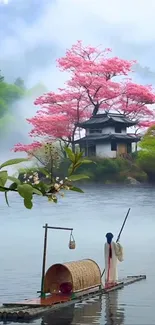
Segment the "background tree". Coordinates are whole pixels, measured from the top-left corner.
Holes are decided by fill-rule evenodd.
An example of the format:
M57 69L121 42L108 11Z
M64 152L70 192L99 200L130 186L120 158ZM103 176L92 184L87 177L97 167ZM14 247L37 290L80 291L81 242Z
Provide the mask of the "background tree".
M31 88L26 90L25 95L30 98L32 98L32 100L33 100L37 99L35 98L43 94L48 92L48 89L47 88L43 83L39 82Z
M1 82L0 83L0 117L7 113L10 107L13 103L21 98L24 94L23 90L18 87L17 86L13 84L9 84L3 81Z
M138 153L138 157L137 161L139 165L147 175L150 182L155 182L155 125L148 129L146 133L143 137L139 144L139 146L141 149Z
M24 82L24 80L19 77L15 80L14 85L15 83L15 85L23 90L27 89L26 88Z
M1 69L0 72L0 82L3 82L4 80L4 76L1 75Z

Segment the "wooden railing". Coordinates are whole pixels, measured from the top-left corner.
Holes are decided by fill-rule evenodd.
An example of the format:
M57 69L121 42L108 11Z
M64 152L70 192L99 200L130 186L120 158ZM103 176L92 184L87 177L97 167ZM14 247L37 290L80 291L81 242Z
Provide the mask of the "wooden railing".
M133 160L131 154L125 153L117 153L117 158L121 158L131 161Z

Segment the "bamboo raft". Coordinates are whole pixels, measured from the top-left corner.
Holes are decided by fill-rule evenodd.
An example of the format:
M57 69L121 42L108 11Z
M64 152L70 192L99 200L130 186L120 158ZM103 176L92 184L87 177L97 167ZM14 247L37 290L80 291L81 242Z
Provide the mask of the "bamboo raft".
M105 288L96 287L77 292L72 295L64 295L59 293L47 295L45 298L38 298L30 300L25 300L20 302L12 303L4 303L0 308L0 321L26 322L30 321L30 320L39 318L46 313L50 313L59 309L67 307L87 300L93 297L108 293L112 291L118 290L123 288L126 286L142 280L146 279L146 275L141 275L137 276L129 276L126 278L119 281L117 285L105 289Z

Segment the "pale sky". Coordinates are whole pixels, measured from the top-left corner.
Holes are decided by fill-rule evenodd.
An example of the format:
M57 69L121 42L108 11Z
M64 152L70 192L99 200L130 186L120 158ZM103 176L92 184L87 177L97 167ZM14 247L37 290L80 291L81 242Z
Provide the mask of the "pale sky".
M56 59L64 55L66 48L69 48L79 40L82 40L85 45L109 47L112 48L114 56L118 56L124 59L133 59L138 61L140 65L134 77L134 81L145 84L155 84L155 23L154 19L155 9L155 0L95 0L8 0L8 4L5 4L0 0L0 69L7 81L12 82L18 77L24 78L26 86L30 87L39 82L44 83L50 91L56 91L57 87L62 87L67 77L65 73L59 72L56 66ZM11 109L18 124L17 130L12 123L8 128L8 139L5 135L5 149L10 150L14 144L20 141L26 143L30 141L28 134L30 127L24 118L33 116L38 108L31 103L24 100ZM143 67L150 67L150 72L143 68Z
M155 23L154 19L155 7L155 0L107 0L22 0L8 0L8 4L0 4L0 69L11 79L21 76L31 85L39 81L43 81L49 87L53 90L62 85L66 77L64 74L58 72L55 66L55 59L63 55L66 49L78 40L82 40L86 45L90 44L95 46L101 44L105 47L111 47L115 56L117 55L123 58L135 59L139 61L142 66L149 66L154 72L155 42ZM155 83L155 76L149 81L146 74L146 83ZM139 71L138 79L144 79Z

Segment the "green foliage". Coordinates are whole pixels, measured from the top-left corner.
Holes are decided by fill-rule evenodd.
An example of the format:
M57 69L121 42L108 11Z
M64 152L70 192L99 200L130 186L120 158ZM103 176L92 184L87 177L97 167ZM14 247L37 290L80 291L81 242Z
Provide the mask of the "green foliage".
M67 154L70 159L71 165L68 170L68 175L64 180L58 181L58 179L53 177L51 179L51 173L46 170L42 168L42 173L48 176L49 181L48 184L40 180L36 173L33 179L35 181L32 183L24 182L12 176L9 176L7 171L0 171L0 192L4 192L7 205L9 206L8 197L7 195L9 191L13 191L17 193L22 197L24 205L27 209L31 209L33 206L33 195L47 196L48 200L53 202L57 203L59 193L62 197L64 194L60 191L65 190L69 190L81 193L84 193L81 189L72 185L72 182L86 178L89 176L83 174L79 174L75 175L74 172L86 161L82 157L82 153L72 153L71 149L65 148ZM0 169L5 167L23 162L28 161L28 159L18 158L16 159L12 159L5 162L1 164ZM11 184L8 188L6 185L7 181L11 181ZM92 162L87 160L87 164Z
M24 90L16 85L14 84L9 84L5 82L3 76L2 78L0 73L0 131L2 135L7 125L10 121L10 119L13 119L11 111L11 105L16 101L22 98L24 94Z
M33 197L33 194L42 195L42 192L30 185L28 184L17 185L17 190L19 194L24 200L24 204L27 209L31 209L33 205L32 201Z
M12 113L13 106L12 105L17 101L23 98L30 98L31 102L36 99L36 97L48 92L48 90L43 84L39 83L32 88L28 90L26 88L24 84L24 79L23 81L20 77L15 80L14 84L10 84L6 82L0 71L0 131L1 137L3 136L4 138L4 133L8 132L8 125L11 123L15 123L14 115Z
M76 174L78 175L73 175L69 176L69 180L74 181L78 181L82 179L86 179L90 178L86 175L80 174Z
M2 116L0 111L0 130L1 140L5 139L5 135L8 133L10 133L10 130L9 125L15 125L16 122L17 124L17 120L11 115L12 114L8 112L4 113L5 111L3 108L2 112L3 116Z
M0 171L0 186L3 186L1 187L5 186L5 185L7 181L8 176L7 171Z
M102 182L113 181L118 179L118 176L120 172L125 166L125 160L116 159L100 158L94 158L93 163L94 161L94 164L90 163L92 164L85 166L85 164L81 164L83 165L79 167L78 172L78 173L83 174L89 176L91 175L91 179L98 182L98 181Z
M144 136L141 141L140 140L139 146L141 149L138 153L137 159L136 160L139 167L147 174L149 181L155 181L155 126L149 128Z
M76 169L80 169L81 166L85 164L89 164L96 163L91 160L90 160L83 158L83 152L79 152L73 153L71 149L68 147L65 148L65 152L66 152L69 159L72 163L69 168L68 171L69 176L73 174L76 170ZM85 178L89 178L83 175L81 175L81 179Z
M0 103L3 107L8 109L8 106L14 102L15 101L19 99L24 95L23 90L22 90L18 87L16 85L8 84L4 82L0 82ZM0 112L1 110L1 105L0 107Z
M34 100L39 96L43 95L43 94L48 92L48 89L41 83L36 84L33 88L32 86L32 88L27 90L25 93L26 96L30 98L34 98Z
M155 154L155 126L153 126L148 129L146 133L142 139L139 143L139 146L142 150L153 153L154 152Z
M4 76L1 75L1 69L0 72L0 82L3 82L4 80Z
M81 188L75 187L70 187L70 190L73 191L81 193L84 193L83 190L79 189Z
M132 177L141 182L143 182L147 180L147 175L137 163L136 158L136 154L134 159L134 157L130 160L119 158L114 159L106 158L102 158L92 157L91 161L89 161L88 165L85 165L85 160L83 157L83 161L82 165L80 165L76 174L84 175L89 177L89 179L83 178L83 181L90 181L99 182L107 184L122 182L126 182L127 178L128 177ZM65 159L61 164L60 166L61 178L65 174L68 167L69 161ZM76 180L78 181L77 177Z
M137 163L140 168L147 174L148 178L149 181L154 182L155 180L155 153L153 150L152 152L150 151L142 150L138 152Z
M8 106L6 102L3 98L0 97L0 117L4 116L5 113L6 115L8 108Z
M6 178L10 181L11 181L17 185L20 185L21 183L19 179L11 176L9 176Z
M12 159L7 161L0 165L0 169L2 169L3 168L11 165L12 167L12 165L24 162L28 162L28 159L26 158L15 158L17 159Z

